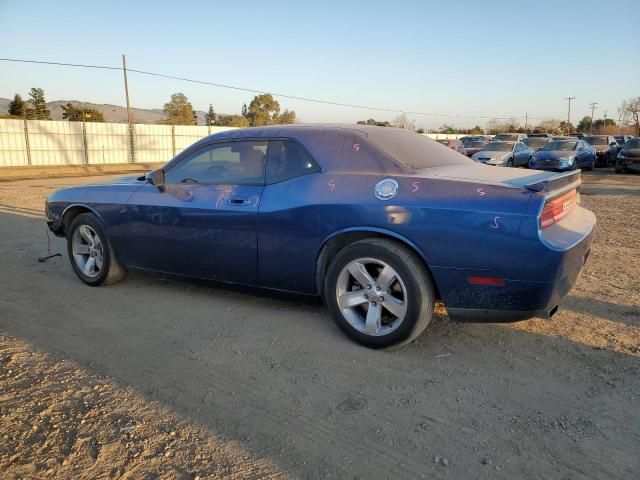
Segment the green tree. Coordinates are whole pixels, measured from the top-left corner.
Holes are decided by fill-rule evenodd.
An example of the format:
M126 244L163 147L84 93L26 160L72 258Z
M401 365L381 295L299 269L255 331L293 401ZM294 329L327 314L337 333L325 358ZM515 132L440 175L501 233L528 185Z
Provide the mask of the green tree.
M250 103L248 107L243 106L243 114L251 126L257 126L268 125L281 122L279 121L280 107L279 103L275 100L271 94L267 93L265 94L257 95Z
M221 126L238 127L246 127L250 126L249 121L245 116L239 115L219 115L217 124Z
M89 108L77 107L71 103L67 103L66 105L61 106L63 113L61 118L71 121L100 122L105 122L104 113L95 108Z
M43 89L39 88L31 88L30 93L29 92L30 97L29 101L31 105L30 109L30 117L37 120L51 120L51 114L46 102Z
M577 125L576 130L579 133L587 133L591 132L592 126L592 121L591 117L587 116L584 116Z
M468 130L467 129L467 134L477 135L481 135L484 134L484 130L478 125L475 125L474 127Z
M286 108L285 111L277 117L277 123L284 124L294 124L296 120L296 115L295 111L290 111Z
M216 125L216 115L213 107L210 103L209 108L207 113L205 116L205 120L207 125L211 126L212 125Z
M29 108L28 103L24 101L20 95L16 93L13 100L9 103L8 114L14 117L21 118L27 118L29 112Z
M158 123L173 125L196 125L196 117L191 103L189 102L187 97L182 93L174 93L168 103L164 104L163 110L167 114L168 118L162 120Z

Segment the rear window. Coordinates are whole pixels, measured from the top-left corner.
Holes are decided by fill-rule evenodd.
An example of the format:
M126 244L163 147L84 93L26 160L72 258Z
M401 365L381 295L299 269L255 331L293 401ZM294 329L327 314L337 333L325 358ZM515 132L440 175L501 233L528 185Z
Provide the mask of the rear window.
M518 134L497 134L494 139L494 140L499 141L516 141L518 138Z
M640 149L640 138L631 138L626 144L624 150Z
M592 145L607 145L607 137L593 136L587 136L582 139Z
M370 141L406 166L417 170L427 168L457 164L474 164L473 160L450 149L445 150L437 146L433 140L420 134L410 131L387 130L381 129L380 131L372 132L368 134Z

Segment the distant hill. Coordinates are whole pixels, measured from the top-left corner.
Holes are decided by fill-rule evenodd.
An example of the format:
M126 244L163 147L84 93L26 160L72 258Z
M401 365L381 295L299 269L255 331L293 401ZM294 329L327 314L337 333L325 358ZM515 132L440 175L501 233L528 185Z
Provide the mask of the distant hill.
M103 112L106 122L119 123L127 123L127 114L126 107L107 104L98 104L74 100L55 100L47 103L54 120L62 120L62 106L71 103L76 107L94 108ZM132 111L135 123L148 124L154 124L163 119L165 115L162 109L148 109L132 108ZM0 98L0 115L6 114L11 100L6 98ZM200 111L196 111L198 125L205 125L205 118L206 112Z

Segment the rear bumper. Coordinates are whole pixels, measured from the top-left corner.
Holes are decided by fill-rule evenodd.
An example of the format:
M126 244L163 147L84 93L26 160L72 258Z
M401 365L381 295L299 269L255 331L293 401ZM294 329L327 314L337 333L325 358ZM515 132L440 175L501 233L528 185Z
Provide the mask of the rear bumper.
M432 267L432 271L445 305L452 319L461 321L506 322L518 321L534 317L549 317L575 284L589 255L592 244L595 219L593 213L577 206L572 214L541 232L537 241L529 243L513 238L518 255L509 256L512 260L500 267L476 269ZM471 283L470 278L475 276L496 278L504 281L499 285L483 285ZM496 251L496 259L505 258L505 253Z
M547 310L497 310L477 309L451 308L447 309L449 315L454 321L467 322L507 323L525 320L536 317L546 318L550 318L558 311L558 306L556 305Z

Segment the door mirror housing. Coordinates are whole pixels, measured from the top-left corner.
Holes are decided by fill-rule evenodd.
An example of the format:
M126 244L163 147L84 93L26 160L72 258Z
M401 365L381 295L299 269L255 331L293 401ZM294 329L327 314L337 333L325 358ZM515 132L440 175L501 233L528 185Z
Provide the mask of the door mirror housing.
M151 172L147 176L147 181L151 184L155 186L160 190L164 190L165 178L165 173L163 169L159 169Z

